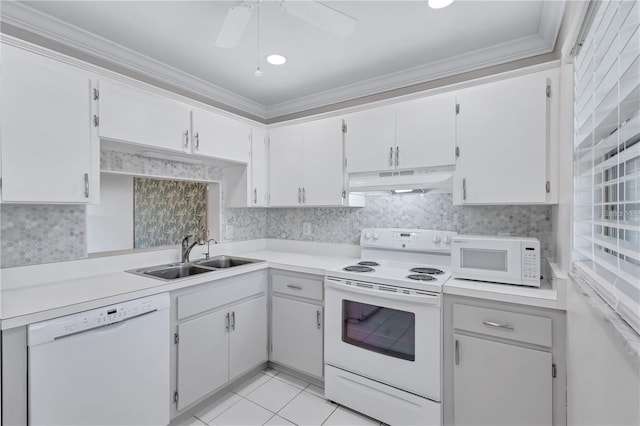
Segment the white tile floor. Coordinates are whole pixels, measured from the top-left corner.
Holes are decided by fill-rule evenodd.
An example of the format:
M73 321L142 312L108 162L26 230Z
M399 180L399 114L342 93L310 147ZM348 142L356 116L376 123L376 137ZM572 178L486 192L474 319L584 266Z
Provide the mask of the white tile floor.
M184 426L245 425L302 425L306 426L317 425L345 426L358 425L374 425L381 426L380 422L338 405L331 403L323 398L323 389L294 377L271 369L266 369L239 387L221 397L211 406L204 409L183 423Z

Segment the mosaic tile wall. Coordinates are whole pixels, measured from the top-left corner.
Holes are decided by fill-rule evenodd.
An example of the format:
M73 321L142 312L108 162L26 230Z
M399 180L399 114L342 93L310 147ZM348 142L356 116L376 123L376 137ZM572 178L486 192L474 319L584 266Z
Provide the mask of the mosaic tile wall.
M203 183L182 181L141 178L134 178L134 248L145 248L180 244L185 235L193 235L195 239L206 239L207 199L207 185Z
M407 194L383 196L367 196L365 208L337 208L269 209L267 217L267 238L272 238L324 242L358 244L362 227L396 227L449 230L464 234L473 234L496 235L500 233L508 233L512 235L536 237L540 240L542 255L553 259L555 255L551 235L551 206L452 206L452 194ZM311 223L312 236L302 236L303 221Z
M40 264L82 258L86 256L86 215L84 206L34 205L10 205L2 204L0 208L0 268Z

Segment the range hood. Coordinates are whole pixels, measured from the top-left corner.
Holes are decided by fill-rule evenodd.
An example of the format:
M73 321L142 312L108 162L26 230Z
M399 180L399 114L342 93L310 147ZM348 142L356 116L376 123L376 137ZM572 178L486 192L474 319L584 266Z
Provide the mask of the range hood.
M407 192L413 190L443 190L447 192L451 192L453 187L453 166L449 167L445 167L421 169L398 171L387 171L367 173L353 173L349 175L349 182L348 187L350 192Z

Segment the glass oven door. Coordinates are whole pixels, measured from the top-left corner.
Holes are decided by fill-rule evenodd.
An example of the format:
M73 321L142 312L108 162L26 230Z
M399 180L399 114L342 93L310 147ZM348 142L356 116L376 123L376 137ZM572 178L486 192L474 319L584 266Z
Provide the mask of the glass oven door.
M342 341L357 347L387 356L415 362L415 313L344 299L342 303Z
M328 277L325 282L325 363L344 370L438 401L440 400L441 334L441 294L391 292L388 287L372 285L370 289L346 284L339 279Z

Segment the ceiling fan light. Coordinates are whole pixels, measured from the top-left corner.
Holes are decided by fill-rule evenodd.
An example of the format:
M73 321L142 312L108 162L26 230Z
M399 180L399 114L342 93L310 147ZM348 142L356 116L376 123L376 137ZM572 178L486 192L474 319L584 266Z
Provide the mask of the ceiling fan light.
M232 48L236 46L241 39L253 10L253 6L245 2L240 2L229 10L215 43L216 46L222 48Z
M435 9L439 9L444 8L450 5L454 0L428 0L428 4L431 8Z
M281 65L285 63L286 62L286 58L284 56L276 54L270 54L272 55L268 55L266 59L268 63L272 64L273 65Z

